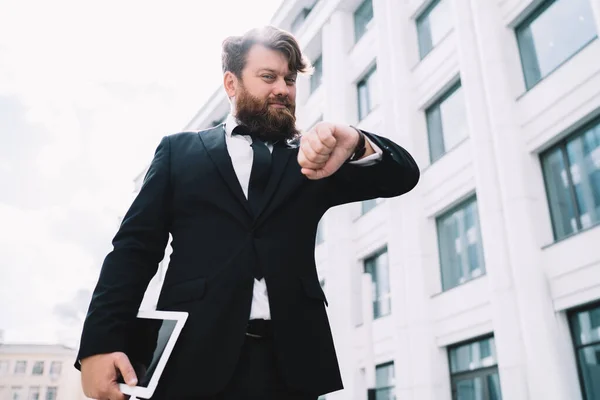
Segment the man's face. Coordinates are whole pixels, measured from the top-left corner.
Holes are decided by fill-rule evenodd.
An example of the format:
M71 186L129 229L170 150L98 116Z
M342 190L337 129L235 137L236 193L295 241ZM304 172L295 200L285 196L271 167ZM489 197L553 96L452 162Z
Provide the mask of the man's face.
M289 71L287 58L281 53L260 45L255 45L248 52L245 67L242 72L242 79L235 79L234 85L235 91L233 98L235 115L239 121L265 140L275 140L291 138L298 133L295 124L296 73Z

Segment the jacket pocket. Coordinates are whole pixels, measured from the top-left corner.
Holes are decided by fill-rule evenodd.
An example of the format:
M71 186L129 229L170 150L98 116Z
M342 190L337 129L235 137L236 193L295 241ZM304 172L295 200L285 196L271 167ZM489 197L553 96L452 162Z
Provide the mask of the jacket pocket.
M158 308L169 307L177 304L186 303L202 299L206 290L206 278L198 278L188 281L181 282L164 288L163 287L158 304Z
M302 284L306 295L310 298L317 299L323 301L328 307L328 302L319 282L313 277L301 277Z

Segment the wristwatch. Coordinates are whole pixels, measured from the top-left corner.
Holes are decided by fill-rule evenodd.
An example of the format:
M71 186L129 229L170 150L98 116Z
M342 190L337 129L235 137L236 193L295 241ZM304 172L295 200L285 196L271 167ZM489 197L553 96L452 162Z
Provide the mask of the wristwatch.
M360 130L353 126L349 126L354 129L358 132L359 136L359 139L357 144L352 155L348 158L346 162L351 162L356 161L363 157L366 151L366 141L364 133Z

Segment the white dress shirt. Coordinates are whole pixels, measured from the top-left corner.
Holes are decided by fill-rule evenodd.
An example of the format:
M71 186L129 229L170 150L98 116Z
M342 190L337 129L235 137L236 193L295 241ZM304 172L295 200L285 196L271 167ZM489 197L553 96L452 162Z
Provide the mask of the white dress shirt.
M232 114L229 114L225 121L225 141L228 153L231 159L233 168L245 196L248 197L248 189L252 166L253 159L252 140L250 136L242 135L232 135L233 129L239 124ZM254 280L253 297L249 319L270 319L270 309L266 284L264 278L259 280ZM352 164L363 165L372 165L381 159L382 155L381 149L371 141L369 141L376 153L354 162ZM272 152L273 146L267 142L268 149Z

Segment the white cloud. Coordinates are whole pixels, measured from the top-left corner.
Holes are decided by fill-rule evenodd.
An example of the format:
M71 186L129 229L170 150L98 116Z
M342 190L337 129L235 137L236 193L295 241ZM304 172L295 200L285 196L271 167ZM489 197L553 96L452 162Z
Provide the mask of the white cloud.
M103 257L110 248L110 241L130 200L133 179L150 160L160 137L180 130L220 83L220 44L227 35L240 34L254 26L267 23L281 0L263 0L259 3L240 0L207 3L194 0L109 0L98 2L83 0L3 0L0 5L0 178L3 182L0 192L0 324L7 341L72 341L79 326L65 324L56 314L71 312L69 304L81 303L81 289L93 290Z

